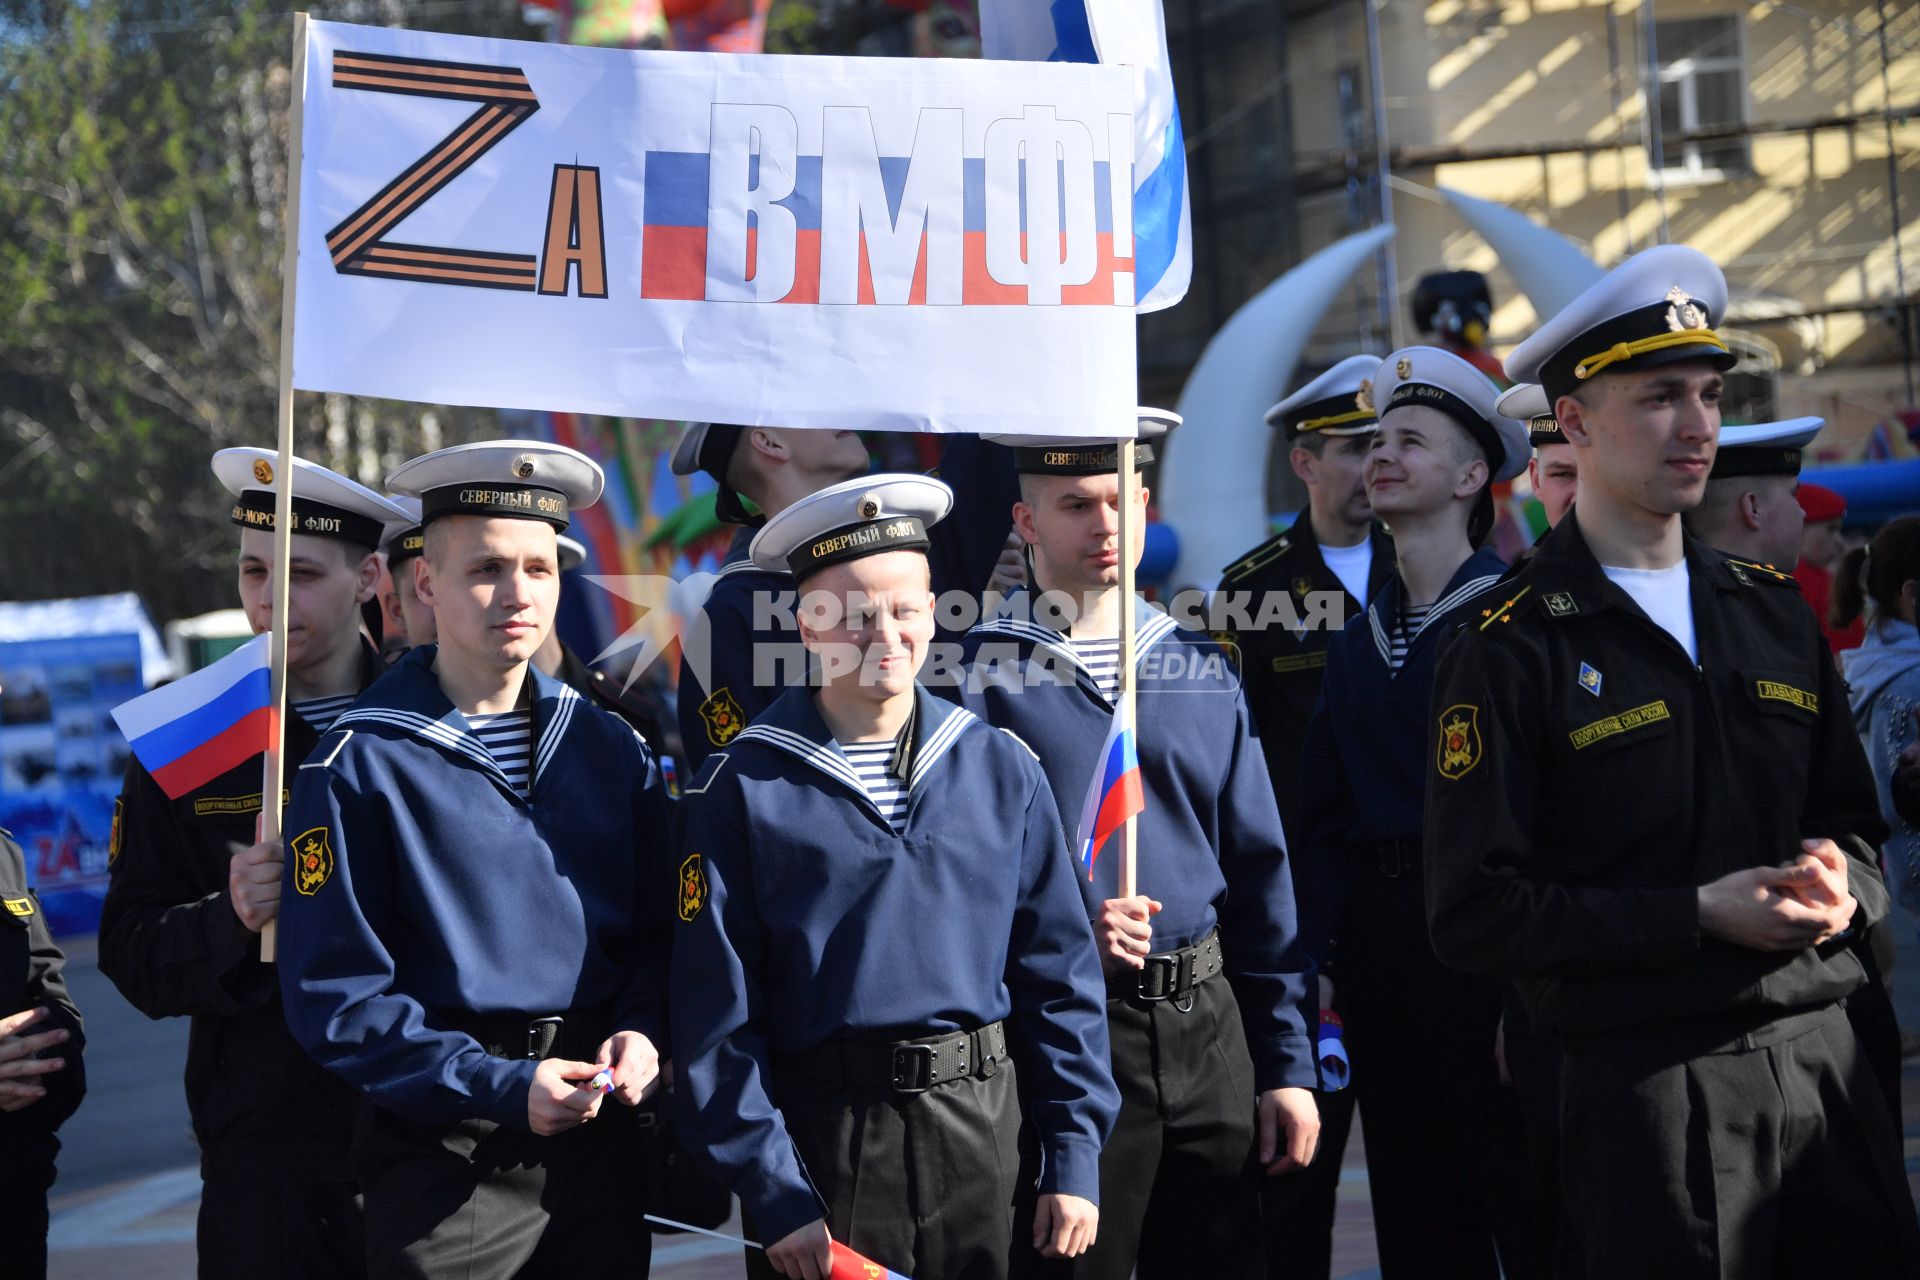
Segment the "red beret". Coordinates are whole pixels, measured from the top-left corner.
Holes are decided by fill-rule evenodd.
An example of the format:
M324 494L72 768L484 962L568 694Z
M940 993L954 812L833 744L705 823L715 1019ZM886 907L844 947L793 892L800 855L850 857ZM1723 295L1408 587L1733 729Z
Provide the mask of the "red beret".
M1804 513L1807 523L1819 523L1843 519L1847 509L1846 500L1838 492L1820 485L1803 482L1798 485L1795 495Z

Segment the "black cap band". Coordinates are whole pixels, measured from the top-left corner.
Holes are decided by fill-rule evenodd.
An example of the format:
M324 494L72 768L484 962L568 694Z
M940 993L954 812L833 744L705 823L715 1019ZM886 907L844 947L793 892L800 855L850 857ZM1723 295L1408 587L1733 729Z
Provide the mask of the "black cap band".
M432 489L422 494L422 528L442 516L458 515L539 520L563 532L569 525L569 506L565 495L556 490L539 486L476 482Z
M1080 476L1116 472L1119 465L1120 448L1118 444L1101 443L1084 445L1059 445L1040 447L1015 446L1014 450L1017 473L1031 475ZM1135 470L1142 469L1155 459L1151 444L1135 443Z
M1539 378L1552 405L1562 396L1573 393L1599 373L1642 370L1688 361L1704 361L1723 371L1732 367L1738 360L1708 326L1713 322L1703 305L1689 298L1670 298L1607 320L1570 340L1542 365Z
M414 526L398 534L387 542L385 550L390 568L408 559L423 555L424 549L424 526Z
M292 499L293 533L347 541L370 550L379 547L383 524L377 520L328 504L296 496ZM271 532L275 529L276 494L267 490L246 490L236 500L230 515L231 522L244 529L258 529Z
M1289 440L1304 434L1357 434L1377 428L1377 418L1372 408L1361 404L1361 395L1349 393L1316 400L1298 406L1284 414L1282 424Z
M1569 443L1555 415L1550 414L1531 417L1528 422L1530 444L1535 448Z
M917 517L899 516L859 522L829 530L792 551L787 558L789 567L797 581L830 565L886 552L901 550L927 550L930 545L925 524Z
M1801 448L1764 445L1743 445L1719 450L1709 476L1712 480L1754 476L1798 476L1802 468L1803 452Z
M1485 417L1464 399L1443 388L1424 383L1403 382L1395 388L1388 402L1380 411L1382 417L1398 407L1417 405L1434 409L1452 418L1464 428L1482 451L1491 473L1498 472L1506 457L1506 451L1499 434Z

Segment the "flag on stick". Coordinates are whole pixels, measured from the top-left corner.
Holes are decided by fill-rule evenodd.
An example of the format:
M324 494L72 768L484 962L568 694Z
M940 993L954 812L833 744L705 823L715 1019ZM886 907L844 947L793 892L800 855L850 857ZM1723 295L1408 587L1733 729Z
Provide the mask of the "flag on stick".
M1077 831L1079 860L1091 881L1095 859L1107 840L1131 818L1144 810L1144 795L1135 740L1131 701L1125 700L1117 707L1099 757L1100 763L1085 799Z
M277 739L270 699L268 634L261 634L207 667L116 707L111 713L134 753L171 800L179 798L264 751Z

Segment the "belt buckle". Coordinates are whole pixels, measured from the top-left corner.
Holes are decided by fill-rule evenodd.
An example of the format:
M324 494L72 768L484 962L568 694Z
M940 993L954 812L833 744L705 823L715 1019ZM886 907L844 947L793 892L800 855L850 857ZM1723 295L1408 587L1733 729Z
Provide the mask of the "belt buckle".
M1146 956L1137 987L1138 998L1144 1002L1158 1002L1172 998L1177 992L1180 967L1180 958L1177 952ZM1166 974L1157 994L1148 991L1149 977L1157 972Z
M932 1086L935 1057L934 1046L925 1044L894 1045L891 1051L891 1083L893 1091L900 1094L918 1094L927 1092Z
M548 1056L559 1043L561 1030L564 1024L563 1016L551 1015L529 1020L526 1030L527 1041L524 1055L526 1059L538 1061ZM550 1027L551 1035L545 1034Z

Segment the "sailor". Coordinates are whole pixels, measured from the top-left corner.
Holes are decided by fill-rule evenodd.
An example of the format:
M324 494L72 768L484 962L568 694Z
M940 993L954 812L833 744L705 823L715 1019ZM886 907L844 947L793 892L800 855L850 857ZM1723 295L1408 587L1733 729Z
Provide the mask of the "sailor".
M1370 390L1379 357L1361 354L1342 361L1269 409L1265 421L1283 431L1292 470L1307 491L1308 504L1288 529L1227 566L1218 587L1210 626L1239 666L1284 825L1294 831L1301 820L1302 745L1320 692L1328 643L1364 606L1394 570L1391 539L1371 515L1362 470L1378 425ZM1340 1170L1353 1115L1353 1093L1337 1088L1316 1095L1322 1125L1317 1159L1306 1169L1261 1183L1270 1274L1326 1277L1331 1269L1331 1240ZM1330 984L1323 976L1317 984L1322 1025L1338 1027Z
M1536 383L1516 384L1502 393L1495 402L1495 411L1503 416L1526 422L1532 453L1527 469L1535 497L1541 502L1548 528L1556 526L1576 500L1579 461L1576 452L1568 443L1548 403L1544 388Z
M1368 605L1365 623L1348 627L1330 644L1323 696L1306 743L1306 817L1298 833L1297 882L1317 953L1326 958L1348 1050L1366 1145L1370 1194L1382 1276L1535 1277L1547 1274L1550 1245L1528 1185L1523 1123L1517 1100L1500 1085L1495 1053L1501 1010L1500 984L1443 967L1426 938L1420 862L1429 701L1437 655L1455 630L1493 601L1506 565L1484 544L1494 525L1491 485L1519 474L1528 459L1525 426L1495 411L1496 386L1487 376L1450 352L1411 346L1386 357L1371 380L1381 424L1365 469L1373 511L1393 532L1395 574Z
M589 664L571 647L561 640L557 626L551 630L531 661L537 669L571 686L602 708L624 719L652 749L667 781L671 784L673 763L667 751L658 708L636 685ZM558 566L563 579L586 563L586 546L573 538L563 535L557 539Z
M1723 378L1735 359L1712 326L1727 310L1726 280L1703 253L1662 245L1628 259L1555 316L1508 358L1510 377L1543 383L1580 462L1580 501L1477 624L1468 626L1442 660L1429 721L1426 892L1432 943L1450 966L1518 981L1537 1030L1562 1047L1562 1174L1576 1273L1588 1277L1920 1274L1920 1236L1895 1127L1840 1005L1866 981L1850 936L1888 910L1873 847L1883 834L1873 783L1830 655L1790 576L1715 552L1684 533L1680 515L1698 505L1715 459Z
M764 522L803 496L869 471L868 451L856 432L693 423L681 434L669 464L675 475L706 473L716 481L715 511L720 521L739 526L709 596L683 633L677 709L686 769L692 774L711 751L723 747L789 685L805 680L808 662L792 618L794 583L782 567L760 569L747 553L752 536Z
M602 491L601 469L580 453L541 441L507 440L449 448L407 462L387 478L391 490L421 499L426 543L414 566L420 598L435 610L439 643L410 651L360 704L339 719L297 775L290 804L280 976L288 1026L308 1053L363 1094L353 1138L353 1164L366 1191L368 1251L373 1273L481 1276L644 1275L650 1235L633 1210L629 1168L637 1131L631 1109L658 1084L668 958L667 799L652 755L629 726L529 664L551 626L560 588L556 534ZM611 1097L586 1086L602 1070L611 1074Z
M1298 936L1285 838L1245 696L1223 652L1208 637L1119 592L1121 554L1138 560L1144 545L1146 490L1134 493L1132 547L1118 545L1118 448L1112 441L998 436L1016 460L1022 497L1010 513L1029 550L1034 590L1015 591L1004 614L982 622L965 637L955 689L965 707L1030 743L1052 783L1058 827L1078 849L1081 813L1115 715L1122 608L1136 615L1137 747L1146 808L1138 820L1139 893L1121 897L1118 848L1094 856L1077 879L1106 973L1106 1012L1122 1112L1100 1160L1107 1229L1073 1274L1114 1278L1192 1275L1196 1257L1227 1275L1259 1274L1265 1269L1258 1200L1261 1174L1280 1175L1312 1162L1319 1125L1311 1091L1318 1081L1308 1029L1310 969ZM1144 439L1164 435L1178 415L1143 408L1136 428ZM1148 443L1135 450L1137 467L1152 462Z
M742 1199L747 1227L768 1249L747 1254L748 1274L823 1280L833 1268L830 1238L903 1275L1002 1277L1018 1255L1075 1256L1095 1241L1100 1152L1118 1104L1108 1066L1099 968L1045 774L1023 743L929 693L916 682L934 630L926 532L952 505L948 487L920 475L874 475L831 486L782 510L752 540L751 557L763 571L792 573L801 594L800 628L820 670L817 686L792 688L709 759L686 794L688 836L679 868L672 1023L690 1146L705 1150ZM1039 1147L1038 1201L1029 1238L1014 1239L1015 1204L1032 1199L1019 1151L1023 1100Z
M421 555L424 547L424 530L420 522L420 505L417 499L395 496L388 500L405 510L407 517L387 527L382 546L388 574L381 599L388 637L397 639L401 650L436 642L433 611L419 599L414 582L413 561Z
M279 914L281 848L258 840L264 757L257 755L173 800L135 758L129 761L108 850L110 878L99 930L99 966L131 1003L150 1017L191 1017L185 1089L201 1156L202 1187L197 1232L201 1277L348 1276L363 1273L365 1253L360 1198L346 1150L354 1099L350 1087L313 1064L286 1030L274 968L260 961L258 933ZM295 457L287 619L287 715L281 743L289 777L345 708L386 669L362 634L359 610L376 592L382 529L406 514L380 495L323 467ZM213 454L213 471L234 498L230 519L239 529L238 591L249 623L257 635L272 626L276 451L232 447Z

